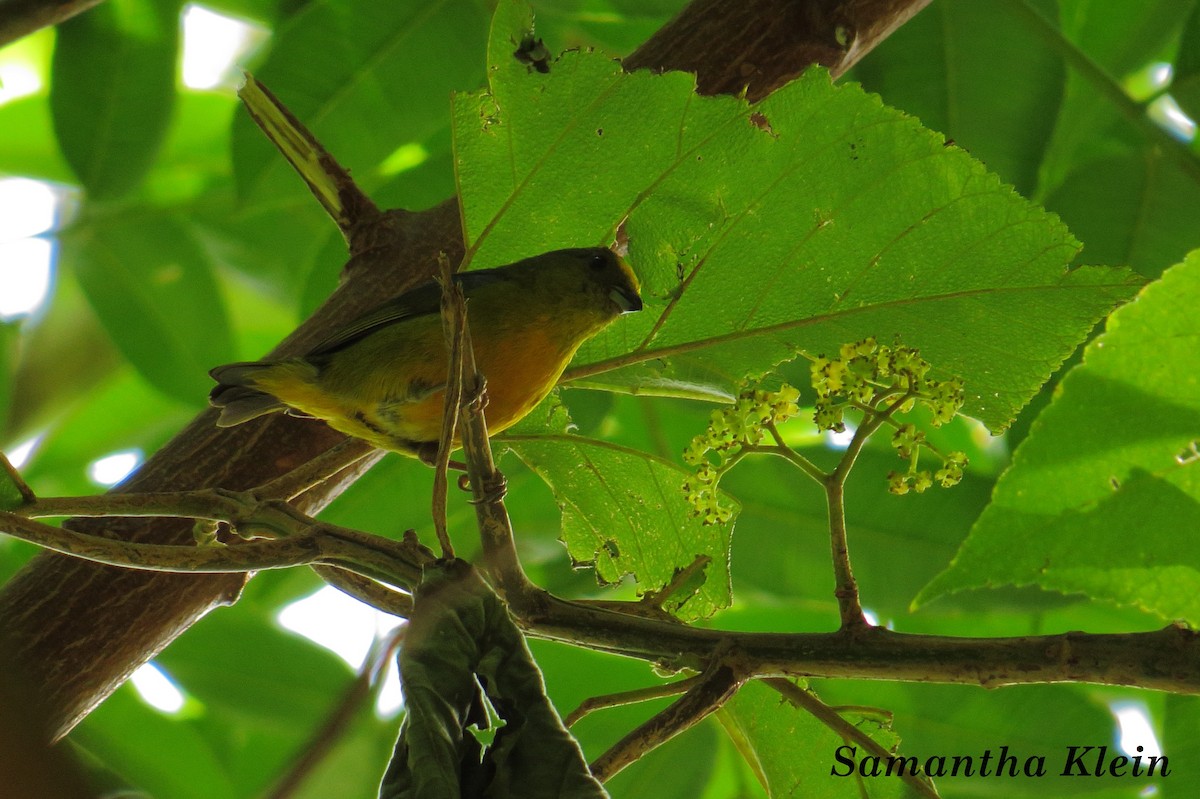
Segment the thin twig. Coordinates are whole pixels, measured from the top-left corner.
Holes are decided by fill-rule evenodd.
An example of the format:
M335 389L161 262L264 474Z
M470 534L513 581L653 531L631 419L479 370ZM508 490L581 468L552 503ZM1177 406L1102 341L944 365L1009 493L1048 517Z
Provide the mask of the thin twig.
M463 391L463 343L466 327L466 305L461 286L453 279L449 259L443 253L439 257L439 280L442 289L441 316L446 349L448 354L448 371L444 396L442 426L435 463L435 474L432 495L432 516L443 559L453 559L455 555L449 536L446 516L448 487L447 472L456 434Z
M708 669L701 674L681 698L624 737L589 766L593 775L603 783L620 771L666 741L688 729L719 708L731 698L743 681L743 677L722 657L716 656Z
M778 429L776 422L769 418L765 423L766 428L775 442L778 454L785 458L806 474L818 482L822 482L827 475L811 461L803 456L787 445Z
M325 530L345 530L318 522L277 501L258 497L295 496L377 450L351 438L298 469L248 492L211 489L176 492L113 494L79 497L44 498L19 509L15 515L32 518L65 516L84 517L177 517L226 522L245 533L256 531L275 536L293 536L317 526ZM303 543L284 548L259 541L251 550L240 544L235 555L230 549L163 545L157 550L145 549L146 545L112 546L112 540L46 526L12 529L13 534L56 551L94 561L154 571L209 572L240 572L271 568L284 568L304 563ZM312 561L313 570L329 584L374 607L405 618L411 609L411 596L353 571ZM420 564L433 558L414 538L401 545L407 556L407 585L419 579ZM369 536L362 540L388 540Z
M668 696L672 696L688 691L702 680L702 675L695 675L678 681L657 685L630 691L587 698L574 710L564 718L564 725L568 727L572 726L585 716L597 710L628 705Z
M844 484L851 470L866 442L877 429L911 398L911 392L905 392L893 398L890 394L883 395L875 406L878 410L866 411L849 444L835 468L822 481L825 488L833 570L835 579L835 596L838 601L841 631L856 632L869 627L863 613L858 586L853 573L849 552L844 502Z
M290 513L280 517L276 511L283 506L282 502L270 500L260 501L253 491L239 492L216 488L186 491L143 493L115 493L77 497L46 497L15 511L20 515L32 518L61 517L142 517L189 518L222 521L235 525L256 525L261 528L273 527L275 522L279 525L275 532L281 534L292 528Z
M891 755L889 751L863 731L843 718L837 711L824 703L811 692L801 688L791 681L783 678L769 678L762 681L778 692L791 704L806 711L828 727L846 742L854 742L879 758L885 759ZM920 795L933 799L941 799L927 776L903 772L899 777Z
M835 584L835 596L839 606L840 628L844 631L854 631L869 626L863 612L857 583L853 573L849 552L844 503L844 485L840 480L828 479L825 486L832 561Z
M312 569L324 582L333 587L373 608L401 618L408 618L411 614L413 601L411 594L392 588L379 582L347 570L331 566L313 565Z
M288 506L266 503L252 516L242 516L239 510L227 517L210 507L198 517L230 522L236 517L243 526L272 531L278 539L246 541L233 546L198 546L138 543L97 536L33 521L25 516L58 515L38 512L40 502L17 513L0 512L0 531L45 548L98 563L152 571L183 573L235 573L313 564L338 566L389 584L412 585L419 581L421 566L428 556L414 541L400 542L317 521ZM218 493L205 491L180 493L184 498L194 493ZM166 515L184 516L191 515L177 511Z
M490 445L484 413L486 402L486 380L477 370L468 322L463 329L462 366L464 378L462 412L462 442L480 534L485 564L499 592L514 607L529 609L530 602L544 596L545 592L530 582L521 565L516 549L512 527L503 499L506 488L506 478L496 467Z
M813 479L823 484L828 477L826 473L806 458L795 451L785 443L781 443L773 445L743 445L740 451L722 465L722 470L726 471L739 460L747 455L754 454L774 455L783 458Z
M33 491L24 480L17 469L13 466L4 453L0 450L0 466L13 484L17 489L23 504L27 505L36 502L36 497Z

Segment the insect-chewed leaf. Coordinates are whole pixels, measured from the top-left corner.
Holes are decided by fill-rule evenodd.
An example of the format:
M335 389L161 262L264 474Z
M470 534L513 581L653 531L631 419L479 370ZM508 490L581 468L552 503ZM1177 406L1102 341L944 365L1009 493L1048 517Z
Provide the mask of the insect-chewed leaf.
M885 342L898 335L944 372L962 378L969 392L964 411L1000 431L1105 314L1134 293L1141 280L1128 270L1096 267L1067 269L1079 245L1057 218L1017 195L971 156L854 85L833 86L825 72L813 69L755 106L731 97L698 97L689 74L627 73L602 53L573 50L553 59L547 72L531 69L512 54L529 33L529 15L514 1L501 4L490 35L488 90L454 98L456 168L465 230L477 266L493 265L557 247L608 242L624 220L631 263L642 279L645 308L584 345L566 377L603 387L717 395L801 352L813 355L871 334Z
M672 582L685 568L692 567L676 594L666 598L665 606L685 620L704 618L729 605L731 597L729 553L737 506L729 496L722 498L735 509L734 517L724 523L705 525L691 511L681 487L688 472L657 458L598 440L566 434L560 435L517 435L506 439L517 455L549 484L563 512L562 537L574 561L594 566L599 581L612 584L629 574L634 576L641 592L658 591ZM697 558L710 560L697 564Z

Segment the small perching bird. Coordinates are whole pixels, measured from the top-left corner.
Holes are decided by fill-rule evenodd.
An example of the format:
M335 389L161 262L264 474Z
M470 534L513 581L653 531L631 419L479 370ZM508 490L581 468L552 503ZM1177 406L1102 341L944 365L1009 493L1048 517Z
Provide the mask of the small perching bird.
M355 319L304 356L282 360L228 364L209 372L218 383L210 395L210 403L222 410L217 425L228 428L265 414L281 411L325 420L332 428L386 449L431 460L440 436L448 361L440 313L441 286L429 281ZM486 377L488 391L487 420L490 433L501 432L523 418L549 393L581 344L622 314L642 309L638 282L630 267L607 248L577 248L550 252L496 268L455 274L466 299L477 370Z

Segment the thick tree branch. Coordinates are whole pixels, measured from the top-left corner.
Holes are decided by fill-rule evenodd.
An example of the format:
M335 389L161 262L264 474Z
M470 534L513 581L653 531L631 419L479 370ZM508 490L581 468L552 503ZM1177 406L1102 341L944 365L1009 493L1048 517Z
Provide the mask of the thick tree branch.
M749 100L759 100L799 75L809 65L818 64L826 67L837 78L892 32L926 6L931 0L715 0L696 0L624 61L626 69L678 70L695 72L700 94L740 94L744 89Z
M870 679L976 685L989 688L1021 684L1076 682L1137 687L1186 694L1200 694L1200 633L1177 625L1150 632L1103 634L1071 632L1054 635L1001 638L965 638L897 633L878 626L830 633L738 633L692 627L561 600L543 592L517 610L518 622L530 636L571 643L675 667L703 671L718 652L728 647L742 654L743 676L753 678L778 676Z
M1009 638L964 638L896 633L879 627L846 627L834 633L741 633L693 627L632 612L560 599L529 583L522 572L508 573L510 555L504 554L493 576L506 591L516 619L529 635L618 653L679 669L713 670L715 663L734 664L739 680L777 676L859 678L998 686L1033 683L1084 682L1200 694L1200 633L1180 625L1143 633L1101 634L1073 633ZM319 522L279 504L265 503L246 513L244 499L204 490L165 498L130 496L130 512L168 512L234 520L285 536L222 548L129 543L54 528L26 519L73 504L71 499L50 501L42 511L35 505L18 513L0 512L0 529L28 541L81 557L143 570L196 571L241 571L324 562L392 584L414 585L432 555L412 538L399 542ZM106 503L115 508L122 504L105 497L74 500L83 509ZM504 508L497 497L486 498L486 516ZM678 687L638 693L661 695L679 691ZM489 545L510 551L511 538Z
M42 28L56 25L99 4L103 0L0 0L0 48Z
M39 555L0 590L0 636L43 695L58 734L63 734L136 669L212 608L235 601L245 577L241 575L206 576L151 574L93 564L59 555ZM345 438L321 424L282 416L257 420L235 428L216 428L214 410L203 413L151 458L117 492L162 492L218 486L237 490L262 485L325 453ZM276 357L304 353L335 328L385 297L397 294L432 274L438 252L454 251L460 228L456 203L451 201L420 215L399 211L385 213L365 248L345 266L349 278L320 310L271 354ZM191 522L156 519L102 519L70 522L68 527L108 537L163 544L191 542ZM379 459L381 452L364 457L352 448L345 453L344 469L330 463L331 476L298 498L296 504L304 513L315 514Z

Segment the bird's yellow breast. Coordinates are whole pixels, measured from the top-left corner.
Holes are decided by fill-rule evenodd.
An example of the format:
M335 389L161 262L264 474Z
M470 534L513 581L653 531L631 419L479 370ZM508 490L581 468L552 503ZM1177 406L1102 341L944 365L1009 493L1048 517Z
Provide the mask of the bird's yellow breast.
M440 438L444 401L444 386L448 365L438 317L434 316L397 326L394 335L375 335L355 346L361 352L348 352L323 374L308 363L294 361L279 365L255 380L258 385L302 413L324 419L334 428L383 448L410 452ZM524 325L510 326L500 336L475 321L471 323L477 370L486 378L488 403L484 412L490 434L500 432L521 419L550 392L583 338L555 336L545 321L530 317Z

